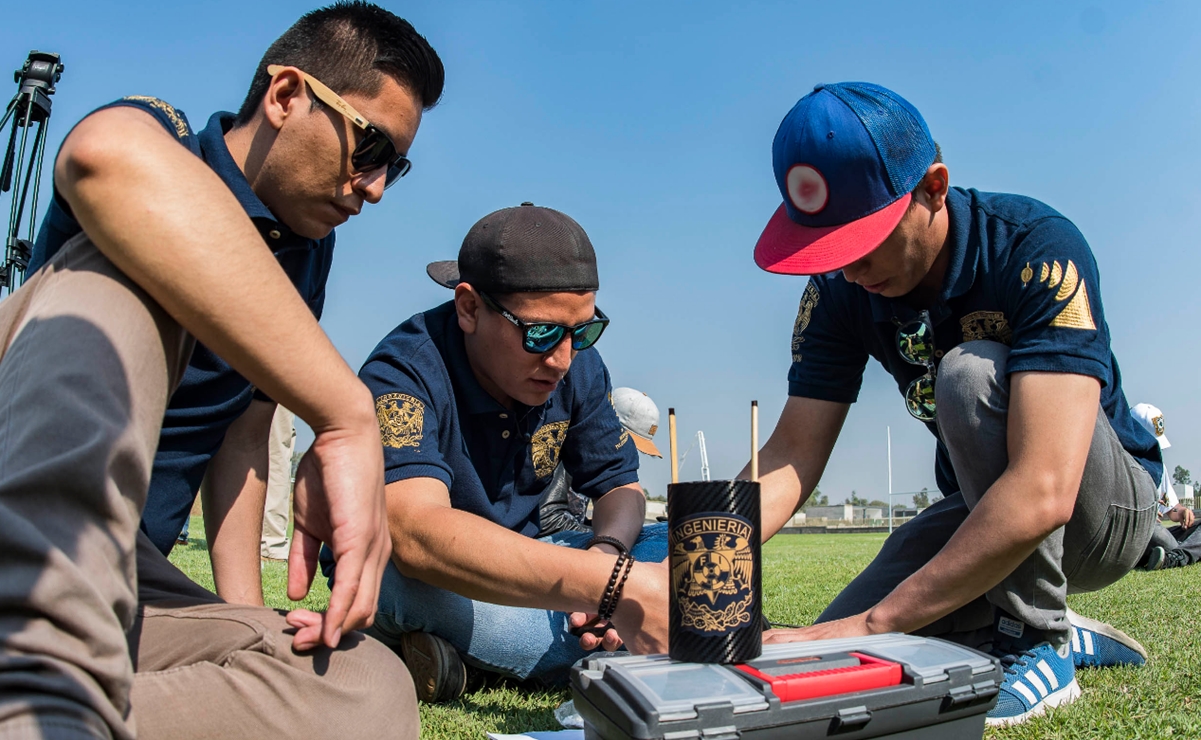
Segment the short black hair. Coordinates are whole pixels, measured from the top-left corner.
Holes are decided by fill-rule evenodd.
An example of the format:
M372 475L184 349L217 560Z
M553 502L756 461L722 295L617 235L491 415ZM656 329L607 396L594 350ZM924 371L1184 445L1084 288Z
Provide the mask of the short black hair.
M440 58L424 37L417 33L411 24L377 5L359 0L340 0L334 4L306 13L270 46L261 59L246 97L235 119L235 126L248 124L264 98L271 81L267 66L273 64L296 67L318 79L339 94L355 93L374 95L381 89L382 75L387 74L420 99L423 109L427 110L436 105L442 94L444 82L444 68Z

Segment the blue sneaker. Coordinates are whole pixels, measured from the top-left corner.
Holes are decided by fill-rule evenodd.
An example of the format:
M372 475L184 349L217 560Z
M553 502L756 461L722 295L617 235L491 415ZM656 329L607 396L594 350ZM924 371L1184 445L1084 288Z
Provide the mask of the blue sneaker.
M1031 717L1044 714L1048 709L1069 704L1081 695L1081 690L1076 680L1070 647L1066 645L1058 651L1045 641L1028 650L1000 656L1005 676L1000 689L997 704L986 716L988 726L1006 726L1020 723Z
M1124 665L1142 666L1146 661L1147 653L1141 644L1121 631L1105 623L1084 617L1068 608L1067 616L1071 625L1071 646L1074 665L1078 667L1104 667Z

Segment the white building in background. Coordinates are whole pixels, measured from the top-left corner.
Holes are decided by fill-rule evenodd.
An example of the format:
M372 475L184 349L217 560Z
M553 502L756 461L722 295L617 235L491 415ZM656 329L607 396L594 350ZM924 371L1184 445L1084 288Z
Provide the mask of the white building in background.
M803 510L808 520L825 519L828 523L839 522L853 523L884 519L886 515L884 508L876 506L872 507L866 507L854 506L849 503L830 506L813 506Z
M854 507L848 503L829 506L814 506L808 507L805 511L808 519L820 519L824 518L828 521L842 521L851 522L853 519Z

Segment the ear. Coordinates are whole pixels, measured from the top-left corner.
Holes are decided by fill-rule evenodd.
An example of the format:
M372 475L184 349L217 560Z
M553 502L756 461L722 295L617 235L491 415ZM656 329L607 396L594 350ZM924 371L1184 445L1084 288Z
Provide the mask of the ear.
M949 186L949 172L947 166L943 163L934 163L928 169L915 194L932 212L938 212L944 208Z
M264 116L270 125L277 131L282 127L286 118L301 109L297 106L301 103L308 103L308 94L301 74L296 68L286 67L273 78L264 96L261 106Z
M465 283L459 283L455 288L455 302L456 312L461 330L466 334L475 334L478 326L478 315L482 307L482 303L472 287Z

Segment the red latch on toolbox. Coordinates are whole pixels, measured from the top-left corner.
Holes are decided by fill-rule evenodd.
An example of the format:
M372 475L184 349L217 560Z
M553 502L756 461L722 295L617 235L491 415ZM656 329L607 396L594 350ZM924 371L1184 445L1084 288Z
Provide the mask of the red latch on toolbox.
M789 665L790 661L759 662L737 665L737 669L769 683L774 694L784 702L822 697L899 685L902 679L902 665L854 652L823 656L810 656L803 664Z

